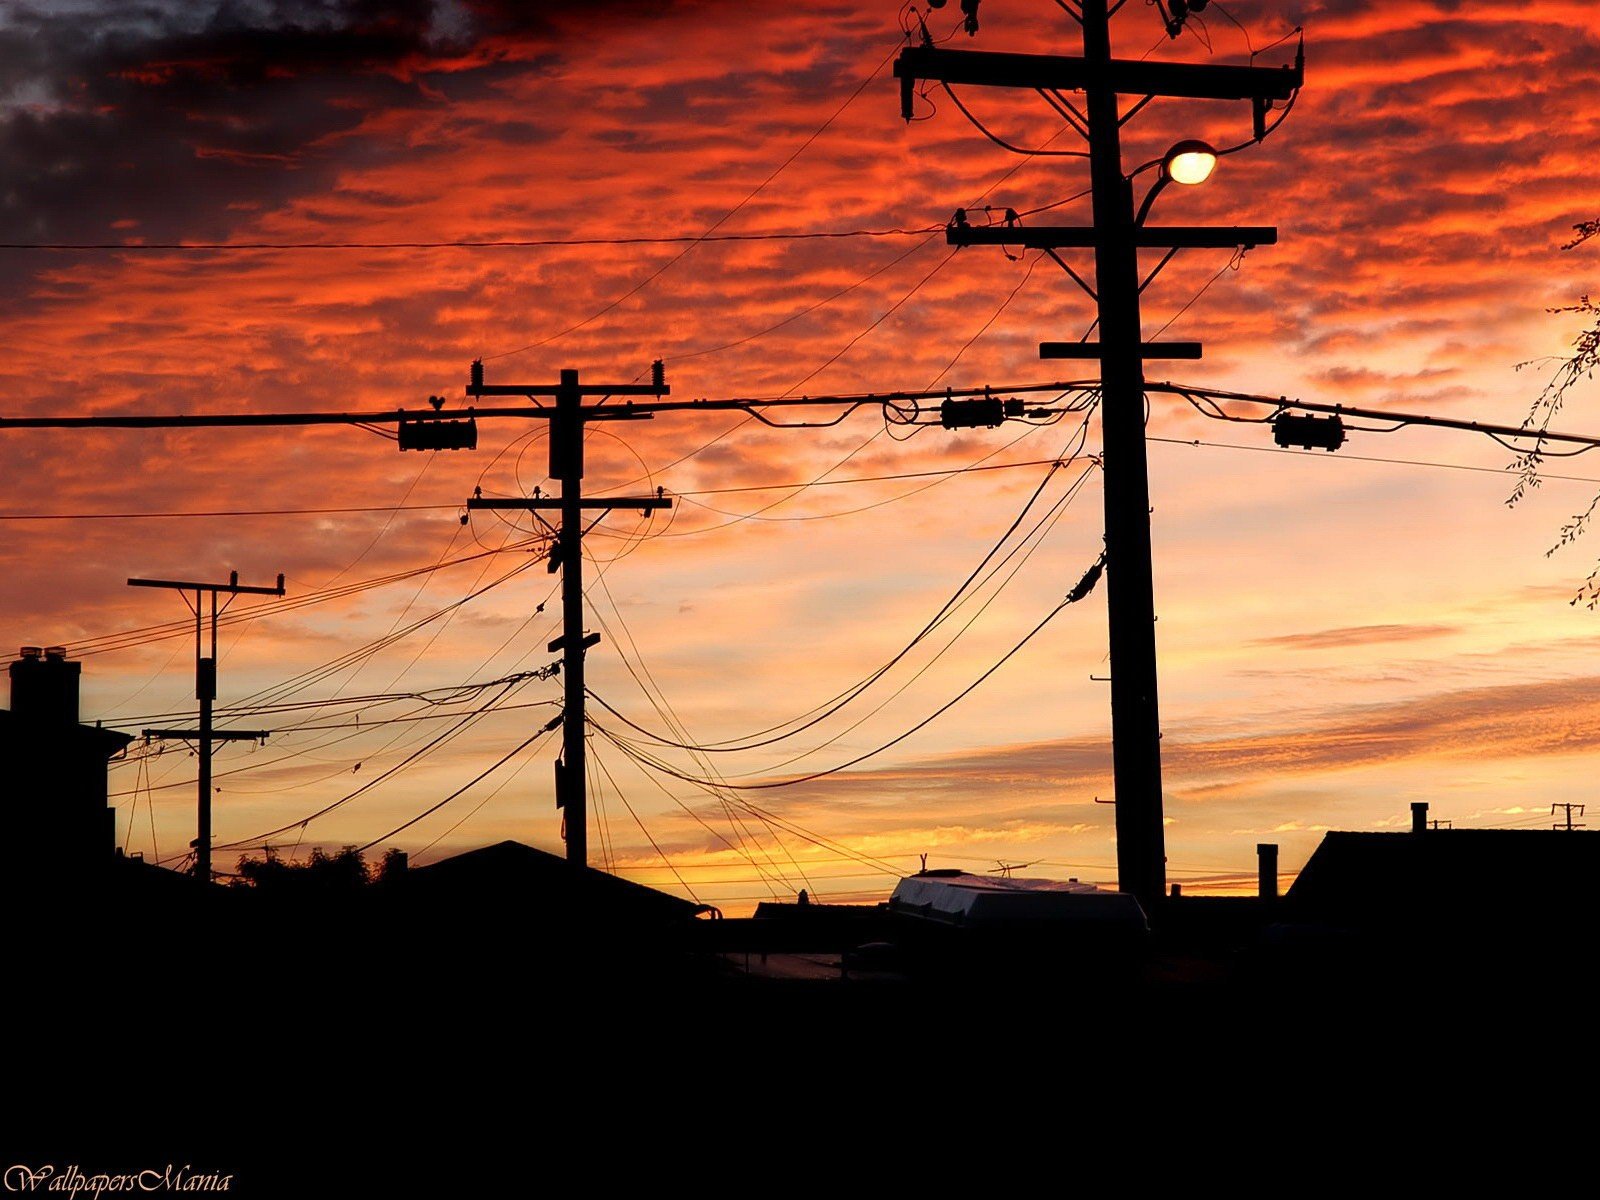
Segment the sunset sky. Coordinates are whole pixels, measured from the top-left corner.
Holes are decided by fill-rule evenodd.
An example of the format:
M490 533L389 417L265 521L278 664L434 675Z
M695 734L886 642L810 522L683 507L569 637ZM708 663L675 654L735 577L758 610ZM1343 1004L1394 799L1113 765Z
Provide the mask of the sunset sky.
M1050 259L947 247L940 227L958 206L1041 207L1087 189L1085 160L1008 154L935 89L904 124L890 63L905 40L896 3L416 3L61 0L0 6L1 242L33 244L461 242L876 230L838 239L483 248L152 251L0 250L5 326L0 415L390 409L461 395L475 357L491 382L636 381L661 357L675 398L790 395L1035 383L1090 373L1037 359L1037 342L1083 336L1092 304ZM1286 871L1300 867L1324 830L1403 827L1417 799L1457 826L1542 826L1600 770L1600 614L1570 603L1600 550L1593 536L1546 554L1600 486L1600 459L1551 460L1543 486L1512 507L1508 449L1466 432L1353 433L1340 453L1277 451L1266 426L1225 424L1155 395L1148 428L1170 879L1198 891L1250 879L1257 841L1279 841ZM221 845L289 825L362 787L502 691L350 704L492 680L550 663L557 579L521 545L532 530L461 508L466 497L550 490L542 422L483 421L476 453L411 454L365 430L0 431L0 647L63 644L84 663L82 717L132 731L193 721L192 625L177 594L126 587L128 576L287 581L286 601L240 600L257 619L223 625L219 704L334 702L220 721L275 732L265 745L220 747L214 824ZM1277 225L1275 247L1182 253L1145 294L1144 333L1204 342L1200 363L1150 364L1150 379L1517 424L1584 320L1547 311L1595 291L1600 248L1560 248L1600 207L1595 13L1575 3L1237 3L1168 40L1154 6L1127 4L1111 29L1122 57L1281 65L1304 27L1307 83L1290 116L1263 144L1223 158L1207 186L1163 193L1153 223ZM670 516L619 511L589 537L593 691L641 727L701 744L746 739L825 703L900 652L1043 488L1006 550L1037 530L935 633L837 715L770 747L701 757L657 748L678 771L749 783L835 767L903 734L990 668L1077 583L1102 546L1097 416L1073 462L1078 422L907 434L864 408L831 429L769 429L734 413L675 414L592 432L585 488L678 496ZM1107 696L1104 588L1060 615L960 705L881 755L808 784L721 796L644 770L598 735L593 862L736 912L801 885L838 898L880 898L916 862L1115 881ZM528 681L438 747L318 820L271 837L286 855L372 841L470 782L555 715L560 681ZM508 837L559 852L549 737L388 841L422 862ZM194 759L177 745L113 767L119 835L133 852L173 860L194 835ZM1158 100L1124 129L1129 168L1189 135L1231 146L1250 137L1248 103ZM1076 54L1077 26L1050 0L983 0L980 32L949 47ZM965 88L960 99L996 134L1022 147L1082 148L1038 95ZM1555 426L1600 432L1594 384L1583 384ZM296 599L439 564L440 569L309 605ZM1088 223L1083 197L1033 221ZM927 17L940 39L961 21L954 3Z

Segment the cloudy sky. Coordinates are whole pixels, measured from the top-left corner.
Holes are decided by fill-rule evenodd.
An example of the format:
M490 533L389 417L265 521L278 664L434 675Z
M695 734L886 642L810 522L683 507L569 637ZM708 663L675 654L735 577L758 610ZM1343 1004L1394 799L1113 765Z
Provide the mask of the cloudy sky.
M958 206L1058 207L1050 220L1087 222L1083 159L1008 154L935 90L903 124L890 67L907 16L892 3L148 3L60 2L0 7L1 242L20 244L312 243L316 250L3 250L3 414L391 409L460 394L475 357L493 382L634 381L660 356L676 397L766 396L1034 383L1072 377L1036 358L1037 341L1082 336L1091 305L1052 261L947 247L938 228ZM218 751L217 840L269 839L287 854L378 840L428 859L509 836L559 850L547 738L397 835L383 835L477 778L554 715L555 681L451 692L547 664L554 589L526 526L462 512L466 496L550 489L542 424L484 421L478 452L419 456L363 430L0 432L0 646L64 644L84 661L84 718L131 730L182 723L192 703L192 629L178 595L125 587L127 577L288 579L288 601L238 604L222 632L220 705L303 705L225 718L274 737ZM1170 877L1199 889L1250 874L1257 840L1279 840L1287 870L1302 864L1322 829L1403 825L1415 799L1457 825L1540 825L1600 767L1600 616L1569 602L1595 563L1592 538L1546 554L1600 485L1587 457L1551 462L1543 486L1513 507L1507 449L1462 432L1355 433L1339 454L1275 450L1264 427L1221 423L1157 396L1149 424ZM1562 249L1577 221L1596 215L1593 9L1575 4L1237 3L1169 41L1153 6L1127 5L1112 27L1124 57L1280 65L1305 29L1306 89L1267 142L1225 158L1207 187L1162 195L1157 221L1278 226L1277 246L1182 254L1146 292L1144 331L1204 341L1201 363L1153 364L1149 374L1222 388L1517 424L1583 319L1549 312L1594 290L1595 248ZM1055 606L1100 552L1098 420L971 431L906 434L865 408L832 428L777 430L728 413L681 414L591 433L586 488L676 494L670 518L618 512L590 537L593 690L650 733L695 744L764 740L894 659L1021 516L1016 533L937 629L840 711L768 747L696 756L658 744L651 752L681 774L751 783L838 767L911 729L986 672ZM717 793L640 767L602 732L595 737L596 861L739 911L774 891L878 896L925 851L931 864L1113 880L1103 590L1063 613L945 716L857 767L787 788ZM120 832L131 850L170 859L193 837L193 761L180 746L114 768ZM1227 146L1249 138L1248 104L1161 100L1125 128L1130 167L1187 135ZM980 33L951 47L1074 53L1076 27L1048 0L985 0ZM1040 98L966 88L960 98L993 133L1023 147L1078 148ZM717 233L876 231L838 239L615 244ZM591 240L589 245L357 249L348 243ZM1588 384L1557 425L1600 429ZM950 6L927 16L940 39L960 21ZM601 711L605 730L649 743Z

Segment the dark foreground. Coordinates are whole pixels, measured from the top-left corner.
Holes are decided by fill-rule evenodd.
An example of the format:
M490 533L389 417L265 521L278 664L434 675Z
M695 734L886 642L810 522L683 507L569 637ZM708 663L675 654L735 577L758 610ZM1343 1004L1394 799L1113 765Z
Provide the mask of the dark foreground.
M1182 909L1136 945L893 936L894 927L795 923L561 924L492 906L192 903L191 895L32 893L7 899L5 1167L76 1169L85 1181L174 1166L202 1193L259 1196L344 1195L535 1196L573 1191L754 1190L782 1179L839 1187L884 1178L925 1186L963 1162L1000 1176L1047 1159L1080 1181L1131 1170L1249 1178L1267 1162L1338 1165L1374 1146L1419 1148L1432 1134L1516 1129L1534 1106L1592 1090L1591 940L1581 929L1325 927L1257 906Z

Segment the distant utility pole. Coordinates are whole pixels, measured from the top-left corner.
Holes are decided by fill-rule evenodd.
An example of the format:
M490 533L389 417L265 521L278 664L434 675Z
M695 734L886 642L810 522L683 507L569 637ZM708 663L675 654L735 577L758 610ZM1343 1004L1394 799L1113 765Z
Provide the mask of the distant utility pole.
M582 633L582 511L629 507L651 511L672 506L660 489L651 497L585 499L581 492L584 429L590 421L642 420L666 413L744 412L777 429L831 427L860 407L881 407L886 421L896 414L905 425L997 426L1010 417L1049 417L1061 409L1029 406L1020 396L1083 389L1083 381L989 385L978 387L773 398L754 397L661 401L667 393L662 363L655 363L650 385L580 385L576 370L563 370L558 384L484 384L482 362L472 364L468 396L554 396L555 405L446 409L442 397L430 396L428 409L330 412L51 415L0 418L0 431L30 429L243 428L395 425L399 450L475 450L480 418L550 421L550 475L563 484L560 498L470 499L469 509L561 510L550 567L563 569L563 635L549 646L564 651L565 693L563 755L556 772L557 805L566 809L568 859L584 863L587 851L584 720L584 652L598 637ZM239 588L236 576L228 586L133 579L134 584L194 591L198 631L200 591L282 593L283 576L275 589ZM840 414L827 422L777 421L762 413L808 408L839 409ZM203 833L196 846L209 859L209 750L202 754L201 811ZM216 601L213 593L212 657L208 690L205 668L198 668L203 722L209 721L209 694L214 694ZM608 403L612 397L653 396L655 401ZM921 410L922 401L940 401L937 414ZM585 406L582 397L599 395L600 401Z
M485 385L481 361L472 365L469 396L554 396L555 404L549 415L549 476L561 483L561 496L520 499L470 498L467 509L532 511L543 524L540 510L560 510L560 522L548 570L562 570L563 633L548 645L549 652L561 651L564 681L563 752L555 767L556 804L563 812L568 861L577 865L587 866L587 822L584 665L586 650L601 638L584 632L582 549L584 511L636 508L648 512L672 506L659 492L656 496L583 498L585 424L591 420L646 419L648 414L628 412L625 406L583 406L584 395L662 395L668 392L660 362L654 365L651 385L580 385L578 370L561 370L559 384Z
M130 578L127 585L177 590L194 613L196 621L196 694L199 704L199 728L195 730L145 730L145 736L197 740L199 758L197 835L193 845L196 855L194 875L208 884L212 877L211 846L211 760L214 741L259 741L269 735L264 731L217 731L213 729L212 708L216 693L218 593L226 593L230 598L221 611L239 594L258 594L282 597L285 593L285 576L279 573L274 587L247 586L238 584L238 572L233 571L227 584ZM210 597L210 655L204 657L203 596L208 593ZM188 592L195 593L190 603Z
M1553 803L1551 807L1551 814L1554 815L1558 809L1564 810L1565 818L1564 822L1557 822L1552 828L1559 830L1572 831L1586 827L1583 822L1574 823L1573 818L1574 810L1580 816L1585 814L1586 805L1582 804L1566 803Z
M1156 190L1168 181L1167 163L1183 149L1198 147L1215 158L1215 152L1192 141L1174 146L1136 218L1131 178L1121 162L1120 127L1154 97L1251 99L1259 141L1272 101L1288 99L1301 84L1304 69L1170 64L1112 58L1108 20L1124 0L1109 8L1106 0L1061 1L1082 27L1083 57L942 50L928 40L902 51L894 69L901 82L902 116L910 120L916 80L1038 91L1088 141L1094 226L1089 228L1025 227L1009 218L1005 226L975 227L959 212L946 233L952 245L996 244L1045 250L1097 302L1099 343L1043 343L1041 357L1098 358L1101 371L1103 465L1113 744L1119 886L1152 912L1165 893L1165 863L1143 372L1145 358L1199 358L1196 343L1146 344L1141 339L1140 294L1180 247L1245 247L1276 242L1274 228L1147 227L1142 221ZM1070 247L1094 249L1093 288L1057 254ZM1165 249L1165 255L1147 277L1140 279L1140 248ZM1141 97L1124 114L1119 95ZM1068 94L1082 92L1084 110Z

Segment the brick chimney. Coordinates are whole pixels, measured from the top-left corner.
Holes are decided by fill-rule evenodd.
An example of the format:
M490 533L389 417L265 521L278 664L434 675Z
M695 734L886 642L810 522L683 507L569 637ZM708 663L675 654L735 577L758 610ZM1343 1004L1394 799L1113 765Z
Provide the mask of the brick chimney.
M1412 832L1418 834L1426 832L1428 825L1428 816L1429 806L1427 802L1413 802L1411 806L1412 818Z

